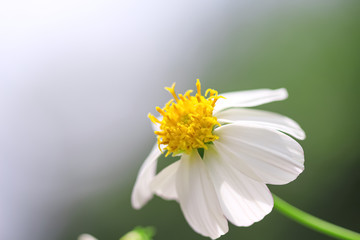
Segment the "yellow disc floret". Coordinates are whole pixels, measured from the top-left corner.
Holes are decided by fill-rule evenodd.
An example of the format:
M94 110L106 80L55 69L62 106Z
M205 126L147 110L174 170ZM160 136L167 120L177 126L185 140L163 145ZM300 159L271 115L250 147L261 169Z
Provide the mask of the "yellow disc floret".
M175 88L175 83L169 88L164 88L171 93L174 98L167 103L164 108L156 107L156 109L163 117L158 119L150 114L148 116L153 123L160 124L160 131L154 131L157 136L157 140L160 150L167 150L166 157L171 153L179 153L184 152L188 153L192 150L202 148L207 149L206 143L207 144L219 138L212 133L215 126L220 126L216 118L212 114L216 101L222 96L218 96L218 92L212 89L208 89L203 97L201 94L201 85L198 79L196 84L197 90L196 96L190 96L192 90L188 90L184 95L180 94L176 95L174 88ZM161 144L165 146L163 149L160 148Z

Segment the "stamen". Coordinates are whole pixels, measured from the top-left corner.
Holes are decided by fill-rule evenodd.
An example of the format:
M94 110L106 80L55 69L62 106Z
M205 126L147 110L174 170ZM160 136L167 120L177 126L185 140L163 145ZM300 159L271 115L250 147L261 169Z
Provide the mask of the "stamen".
M209 92L211 92L212 89L207 89L205 93L205 98L207 96ZM211 95L210 94L210 96L211 96Z
M197 90L197 94L201 95L201 84L198 78L196 84Z
M157 135L165 135L166 133L159 131L155 131L153 132Z
M174 82L170 88L169 87L165 87L166 90L170 92L176 101L178 101L179 100L176 94L174 88L175 88L175 84Z
M191 93L194 91L192 90L187 90L185 94L183 95L187 98L189 98Z
M183 101L186 101L186 98L181 94L179 94L179 98Z
M166 116L166 112L162 109L160 107L156 107L156 109L159 113L165 117Z
M210 92L210 96L207 98L201 95L201 86L199 78L196 83L197 92L195 96L191 96L192 90L186 91L184 95L180 94L177 96L175 92L175 83L169 88L164 88L172 94L176 102L172 99L166 104L164 108L156 107L156 110L163 116L161 121L150 114L148 116L153 123L160 124L160 130L154 132L157 136L158 146L161 151L167 150L166 155L182 152L190 153L194 149L198 149L200 148L207 149L206 143L209 143L218 139L218 136L213 134L213 130L215 127L220 125L217 120L212 114L216 101L220 98L215 90L209 89L205 92L206 97Z
M148 117L154 124L159 123L161 124L161 121L160 121L155 117L151 114L149 112Z

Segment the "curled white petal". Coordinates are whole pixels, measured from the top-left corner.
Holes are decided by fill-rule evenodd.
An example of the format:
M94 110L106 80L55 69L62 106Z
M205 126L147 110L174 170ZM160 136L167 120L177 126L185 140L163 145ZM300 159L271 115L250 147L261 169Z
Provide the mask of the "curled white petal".
M219 95L225 97L219 99L216 103L214 109L214 114L225 109L233 107L251 107L275 101L280 101L286 99L288 96L287 90L283 88L274 90L268 89L263 89L243 91L233 92L224 93Z
M270 192L264 183L253 180L229 165L223 160L223 156L218 152L217 152L213 146L209 146L209 149L204 154L204 162L206 165L215 188L217 196L224 214L229 221L238 226L248 226L264 218L264 216L271 212L273 205L273 199Z
M293 120L285 116L279 114L266 111L250 109L238 108L231 108L217 113L216 116L218 119L219 123L223 124L223 123L246 122L248 121L261 127L261 126L270 128L282 131L295 137L301 140L305 139L305 133L297 123Z
M131 197L131 202L134 209L139 209L150 200L154 196L150 188L150 184L154 177L156 173L157 159L161 154L156 143L152 150L144 162L140 169L133 189Z
M152 191L156 193L159 196L165 199L170 200L176 200L178 199L178 195L176 191L176 174L178 170L181 161L177 161L175 162L164 169L158 174L155 177L152 181L150 186Z
M176 183L177 191L181 208L187 221L194 230L200 234L215 239L219 237L228 231L227 219L224 217L216 195L214 187L210 179L206 168L203 161L195 150L191 155L184 154L180 160L180 165L178 169Z
M267 128L262 128L256 125L252 125L248 123L241 124L238 122L234 124L229 124L215 129L215 133L219 136L218 140L214 142L214 146L219 152L230 151L237 156L238 164L231 162L231 166L241 171L241 166L245 164L249 166L256 175L266 184L285 184L292 181L297 178L304 168L304 156L302 148L296 141L287 135L278 131Z

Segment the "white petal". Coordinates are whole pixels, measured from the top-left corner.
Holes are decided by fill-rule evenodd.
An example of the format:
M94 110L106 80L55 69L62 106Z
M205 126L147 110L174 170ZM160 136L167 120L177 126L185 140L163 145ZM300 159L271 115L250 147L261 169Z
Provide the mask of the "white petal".
M223 126L215 129L215 134L219 136L218 140L213 142L218 151L221 152L229 151L236 155L238 160L239 164L231 163L233 167L241 171L241 166L247 164L264 183L275 184L285 184L296 179L299 174L304 170L304 157L302 148L296 141L287 135L278 131L253 125L247 123L240 125L238 121L237 123ZM248 173L247 175L251 177Z
M152 181L150 186L153 192L154 192L159 196L165 199L170 200L176 200L178 199L176 189L176 174L180 164L180 161L177 161L165 168L157 175L155 177Z
M219 237L228 231L227 219L224 217L213 186L203 161L195 150L191 155L184 154L180 160L180 165L178 169L176 183L179 200L180 205L186 219L193 229L200 234L215 239Z
M221 143L219 140L221 140L222 136L220 136L220 139L214 142L213 148L215 148L218 153L221 157L223 162L228 165L235 167L237 169L245 175L257 181L262 182L263 180L258 175L256 171L254 171L252 167L247 164L249 163L242 161L239 160L239 154L237 149L233 149Z
M301 140L305 139L305 133L297 123L293 120L285 116L278 114L270 112L259 110L239 108L232 108L219 112L215 115L218 119L219 123L223 124L224 123L232 123L240 121L244 122L249 121L253 124L274 129L279 130L286 133L291 135Z
M158 124L151 123L152 128L154 132L156 131L160 131L160 125Z
M225 109L233 107L251 107L275 101L285 100L288 96L286 89L282 88L276 90L266 89L262 89L245 91L231 92L220 94L218 94L226 98L225 99L221 98L216 102L214 109L214 114Z
M78 238L78 240L98 240L96 238L89 234L81 234Z
M248 226L260 220L272 210L273 204L273 199L270 192L265 184L254 180L248 177L239 171L233 168L224 161L223 160L223 156L217 152L213 146L209 146L209 149L204 152L204 162L206 165L210 175L210 177L213 182L223 212L227 219L237 226Z
M132 192L131 201L133 208L139 209L145 204L153 197L153 193L152 193L150 188L150 184L156 173L157 159L161 154L156 143L152 150L144 162L139 171L134 187Z

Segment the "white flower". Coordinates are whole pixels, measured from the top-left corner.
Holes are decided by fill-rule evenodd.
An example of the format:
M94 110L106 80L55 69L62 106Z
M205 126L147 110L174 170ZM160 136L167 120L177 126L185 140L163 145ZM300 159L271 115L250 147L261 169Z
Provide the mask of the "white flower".
M272 210L273 204L273 197L265 184L281 185L293 181L304 170L304 156L302 148L296 141L287 134L301 140L305 139L305 133L296 122L284 116L266 111L256 110L247 108L267 103L286 99L288 95L285 89L270 90L266 89L225 93L218 96L217 92L211 89L207 90L205 96L201 96L201 89L199 79L197 84L197 92L195 96L191 96L189 91L182 95L176 95L174 88L175 84L170 88L166 88L173 96L175 101L168 102L163 109L157 107L160 117L149 116L153 123L155 132L158 136L158 141L140 169L132 194L132 206L137 209L141 208L155 194L165 199L178 201L186 219L192 228L200 234L215 239L228 232L228 220L236 226L248 226L260 220ZM163 151L182 156L179 160L164 169L156 175L157 160ZM202 157L198 149L204 149Z

